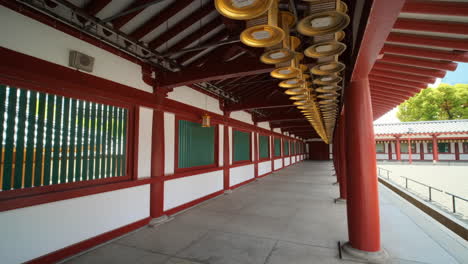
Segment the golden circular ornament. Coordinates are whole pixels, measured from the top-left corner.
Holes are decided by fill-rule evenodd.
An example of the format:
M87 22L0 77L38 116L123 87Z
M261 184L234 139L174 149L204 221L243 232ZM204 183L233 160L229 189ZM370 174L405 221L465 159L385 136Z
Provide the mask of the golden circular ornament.
M343 30L349 24L350 20L349 16L345 13L337 11L328 11L324 12L318 13L305 17L297 24L297 29L300 34L307 36L316 36L334 33Z
M346 49L346 45L340 42L336 41L325 41L327 42L323 42L315 44L309 47L304 51L304 55L311 58L321 58L330 56L341 55Z
M340 72L344 70L345 69L345 65L343 63L334 61L330 61L332 62L326 62L320 63L316 65L311 69L311 73L317 75L328 75Z
M255 18L260 16L268 11L274 1L272 0L250 0L246 1L242 0L215 0L215 6L219 13L226 17L237 20L247 20Z

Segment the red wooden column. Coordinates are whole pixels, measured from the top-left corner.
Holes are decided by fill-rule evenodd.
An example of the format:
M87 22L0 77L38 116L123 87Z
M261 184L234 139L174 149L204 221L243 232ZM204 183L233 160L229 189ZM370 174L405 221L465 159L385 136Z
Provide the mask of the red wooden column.
M391 140L388 144L388 159L391 160L392 160L392 145Z
M438 155L438 150L437 139L437 135L434 134L432 137L432 143L433 161L434 163L438 161L439 160Z
M381 254L380 227L379 204L376 157L375 142L373 126L373 114L370 93L369 83L368 79L361 79L350 82L345 100L346 148L353 151L346 152L347 194L347 209L349 241L344 247L347 251L354 250L358 252L371 253L375 255Z
M258 165L259 157L258 159L259 153L258 138L258 134L255 130L253 133L254 139L254 147L253 152L254 158L253 156L254 168L254 176L257 177L258 177Z
M151 168L151 177L155 180L151 183L150 192L150 216L153 218L157 218L163 215L164 187L164 183L163 179L164 175L165 150L164 141L164 112L160 110L155 110L153 113L152 138Z
M223 151L223 158L224 164L223 162L224 180L223 178L224 186L224 191L226 191L230 190L230 173L229 169L230 165L230 158L229 160L230 154L230 149L229 144L230 140L229 135L229 128L227 120L230 114L230 112L225 112L224 115L224 125L223 146L224 144Z
M270 147L269 151L271 162L271 172L274 172L274 161L275 157L274 152L275 147L274 144L274 137L272 134L270 137L269 135Z
M411 140L412 139L408 138L408 148L409 160L409 164L413 163L412 162L412 151Z
M422 141L420 144L420 159L423 160L424 160L424 144Z
M340 180L339 184L340 194L340 199L342 200L346 200L347 198L347 174L346 147L346 133L345 116L345 112L343 109L343 112L338 122L338 135L340 144L337 148L337 152L338 159L340 163Z
M396 147L396 160L400 161L401 159L401 153L400 140L398 136L396 138L396 143L395 141Z
M455 160L458 160L456 161L460 160L460 146L459 142L454 142L455 154Z

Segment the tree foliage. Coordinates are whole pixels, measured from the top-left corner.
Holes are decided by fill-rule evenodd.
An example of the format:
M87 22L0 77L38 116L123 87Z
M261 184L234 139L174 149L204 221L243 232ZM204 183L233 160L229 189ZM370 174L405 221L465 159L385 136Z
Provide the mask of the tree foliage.
M416 121L441 120L464 119L468 119L468 84L458 84L454 85L442 84L435 88L428 88L423 90L419 93L398 106L397 116L401 122Z

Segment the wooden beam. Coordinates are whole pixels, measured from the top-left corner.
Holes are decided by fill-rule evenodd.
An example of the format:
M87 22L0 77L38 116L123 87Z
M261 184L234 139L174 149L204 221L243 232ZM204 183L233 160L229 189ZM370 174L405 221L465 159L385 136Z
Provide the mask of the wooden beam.
M126 24L132 19L143 11L144 10L139 10L118 18L112 21L114 28L119 29ZM143 4L145 4L152 1L153 0L135 0L127 7L122 12L130 10Z

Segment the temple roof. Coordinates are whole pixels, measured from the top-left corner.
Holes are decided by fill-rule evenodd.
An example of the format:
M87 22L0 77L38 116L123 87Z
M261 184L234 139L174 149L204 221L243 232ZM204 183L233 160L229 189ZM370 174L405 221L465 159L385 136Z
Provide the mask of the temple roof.
M464 132L468 132L468 119L464 119L460 120L453 120L431 121L407 122L398 123L380 124L374 124L374 131L376 135L395 134L405 134L412 133L410 134L425 133L441 133Z

